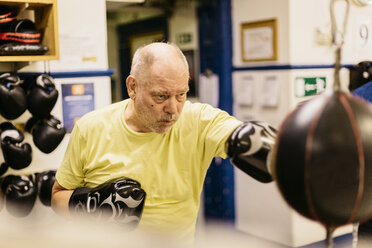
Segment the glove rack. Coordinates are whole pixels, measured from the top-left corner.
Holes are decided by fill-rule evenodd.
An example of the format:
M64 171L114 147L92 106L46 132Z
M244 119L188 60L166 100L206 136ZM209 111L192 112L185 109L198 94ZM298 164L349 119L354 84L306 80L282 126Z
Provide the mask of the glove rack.
M32 20L35 24L37 28L41 33L41 43L47 46L49 50L43 55L20 55L14 56L0 55L0 62L20 62L35 61L58 60L59 58L58 26L57 9L57 0L0 0L0 4L9 6L14 7L18 10L18 14L17 18L24 18L26 17Z

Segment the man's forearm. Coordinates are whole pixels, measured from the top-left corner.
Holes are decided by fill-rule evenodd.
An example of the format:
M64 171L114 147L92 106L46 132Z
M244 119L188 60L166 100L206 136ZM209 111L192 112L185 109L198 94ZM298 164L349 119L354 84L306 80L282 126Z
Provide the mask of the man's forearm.
M53 187L52 192L51 206L52 208L56 213L65 217L70 217L69 206L69 201L71 196L73 192L73 190L69 190L64 188L56 181Z

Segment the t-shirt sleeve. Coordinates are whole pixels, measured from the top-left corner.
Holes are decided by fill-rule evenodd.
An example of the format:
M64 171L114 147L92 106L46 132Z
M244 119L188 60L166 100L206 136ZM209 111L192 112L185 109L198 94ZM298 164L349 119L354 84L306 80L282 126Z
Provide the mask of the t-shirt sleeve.
M214 157L220 156L218 157L226 158L227 156L225 149L225 143L229 136L235 128L242 124L243 122L230 115L225 111L213 107L209 105L204 105L201 112L201 123L202 137L204 137L205 143L204 142L206 153L212 153Z
M68 145L63 159L61 164L56 173L56 179L61 186L67 189L73 189L84 186L84 176L83 169L84 161L82 160L83 154L83 149L86 142L81 133L79 127L76 123L70 137Z

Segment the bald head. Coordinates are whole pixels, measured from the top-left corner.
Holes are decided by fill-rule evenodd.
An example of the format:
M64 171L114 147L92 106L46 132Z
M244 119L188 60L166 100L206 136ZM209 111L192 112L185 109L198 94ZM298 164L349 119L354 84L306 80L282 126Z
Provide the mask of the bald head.
M133 57L131 69L130 74L134 76L140 82L148 82L152 70L165 71L164 69L177 71L186 75L189 79L189 70L187 61L184 55L180 49L175 45L171 43L155 42L139 48L135 53Z

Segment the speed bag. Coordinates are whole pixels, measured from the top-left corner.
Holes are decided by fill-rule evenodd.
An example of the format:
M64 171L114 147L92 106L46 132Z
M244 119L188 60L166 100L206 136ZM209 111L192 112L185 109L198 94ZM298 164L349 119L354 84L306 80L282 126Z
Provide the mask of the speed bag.
M288 115L281 125L274 150L274 175L279 190L288 204L303 216L319 222L327 227L337 227L345 224L363 221L372 217L372 109L370 104L360 98L341 92L328 92L317 96L299 106Z

